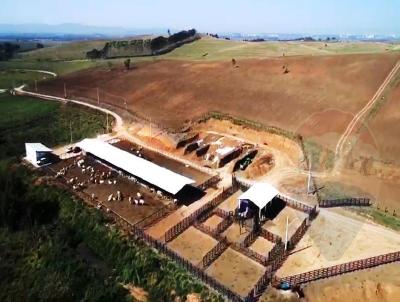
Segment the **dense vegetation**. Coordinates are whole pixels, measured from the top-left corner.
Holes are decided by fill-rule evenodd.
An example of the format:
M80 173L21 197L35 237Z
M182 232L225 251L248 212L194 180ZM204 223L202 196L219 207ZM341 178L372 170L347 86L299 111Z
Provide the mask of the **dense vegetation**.
M172 301L177 296L183 297L192 292L201 293L203 301L218 301L222 300L210 292L183 269L143 244L126 240L117 228L106 226L107 221L100 212L72 199L69 193L43 184L38 185L33 176L22 167L13 167L3 163L0 167L0 238L1 245L0 252L0 301L80 301L127 301L127 293L119 284L132 283L148 290L150 301Z
M106 119L105 115L96 111L84 108L71 104L63 104L50 101L44 101L27 97L18 97L6 95L0 97L0 112L4 113L0 123L0 158L6 158L14 156L21 156L24 152L24 142L41 142L51 147L60 144L71 142L71 131L73 141L81 140L86 137L91 137L99 133L104 133L106 130Z
M106 42L102 50L94 49L86 53L86 57L90 59L105 58L127 57L130 56L143 56L156 55L166 53L185 43L191 42L199 38L195 29L193 29L186 31L181 31L168 37L159 36L157 37L143 38L131 40L118 40Z

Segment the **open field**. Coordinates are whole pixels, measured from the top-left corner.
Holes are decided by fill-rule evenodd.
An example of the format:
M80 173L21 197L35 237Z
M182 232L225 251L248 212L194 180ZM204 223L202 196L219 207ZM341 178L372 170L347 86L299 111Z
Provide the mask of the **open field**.
M20 70L2 70L0 67L0 89L10 89L14 87L18 87L24 84L31 84L31 86L34 90L34 81L41 81L52 78L52 76L36 72L32 72Z
M194 42L183 46L162 57L167 58L190 60L229 60L232 58L261 58L282 56L317 55L365 53L380 53L396 51L400 50L399 45L388 43L349 42L326 43L324 42L250 42L221 40L205 37L200 40Z
M201 39L189 44L184 45L167 54L161 56L158 58L193 60L224 60L233 58L260 58L280 56L309 55L315 55L365 53L381 53L397 51L400 49L398 44L386 43L352 42L337 42L333 43L317 42L257 42L231 41L220 39L216 39L209 37L204 37ZM81 41L64 43L20 54L18 57L24 60L77 60L86 59L86 52L92 50L93 48L102 49L107 41L105 40L94 40L90 41Z
M232 249L228 248L225 252L214 261L206 270L207 274L211 275L224 284L224 285L243 296L246 296L264 272L265 268L261 265Z
M350 219L344 216L325 210L321 210L320 214L312 223L308 231L297 245L296 248L277 272L277 276L282 277L301 273L338 264L397 251L400 249L400 235L394 232L373 225L365 221Z
M95 48L98 49L102 49L107 41L105 40L92 40L88 41L78 41L68 42L32 51L24 53L20 55L21 59L26 60L55 60L53 61L62 60L69 60L86 59L86 52L90 51Z
M27 97L18 97L5 94L0 96L0 112L5 113L0 122L0 157L7 157L17 155L21 155L24 151L24 142L41 142L51 147L60 144L69 143L71 139L70 132L70 125L72 125L72 140L77 141L86 137L92 137L96 135L105 133L106 127L106 117L101 113L74 105L56 103L51 101L45 101Z
M87 97L93 99L97 99L96 88L101 86L101 90L120 97L101 99L101 102L110 102L123 107L121 97L126 99L129 109L151 117L156 121L172 127L179 127L187 120L194 119L211 110L215 110L291 130L298 131L308 137L313 137L318 143L318 137L332 132L333 136L328 147L335 146L337 134L342 132L354 113L358 111L375 92L400 55L396 54L378 55L367 55L326 56L308 57L290 57L259 60L247 60L239 61L239 68L235 68L228 62L193 63L177 61L164 61L136 64L134 69L127 71L121 68L110 69L92 69L73 74L42 84L39 91L62 96L65 81L70 95ZM290 72L285 75L282 70L282 66L289 66Z

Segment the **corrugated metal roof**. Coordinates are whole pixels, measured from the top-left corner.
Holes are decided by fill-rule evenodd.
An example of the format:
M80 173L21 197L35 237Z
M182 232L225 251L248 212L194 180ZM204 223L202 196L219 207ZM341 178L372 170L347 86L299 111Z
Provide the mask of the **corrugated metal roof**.
M81 149L94 155L127 172L140 178L145 181L154 185L174 195L177 193L186 185L195 183L195 181L191 179L176 173L130 153L97 139L85 139L77 144Z
M41 143L25 143L26 150L28 148L37 152L52 152L53 150L47 147Z
M246 199L251 201L260 209L264 208L273 198L279 194L279 192L276 188L271 185L267 183L255 183L255 184L251 186L248 190L241 195L240 195L238 199L241 200L246 200Z

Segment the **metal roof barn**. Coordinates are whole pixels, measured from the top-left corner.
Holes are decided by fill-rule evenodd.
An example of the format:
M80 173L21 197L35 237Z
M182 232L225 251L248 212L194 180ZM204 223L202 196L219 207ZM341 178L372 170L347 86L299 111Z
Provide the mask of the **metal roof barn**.
M267 183L255 183L255 184L251 186L248 190L241 195L240 195L238 199L240 204L241 199L242 200L249 200L257 206L260 210L266 206L271 200L279 194L279 192L276 188L271 185Z
M25 159L37 167L41 165L42 164L41 159L44 157L46 157L53 152L52 150L41 143L25 143L26 156Z
M111 164L116 167L129 173L171 194L176 195L185 185L189 185L195 183L195 181L165 168L157 165L147 160L113 146L107 143L97 139L85 139L76 145L86 152L91 154Z

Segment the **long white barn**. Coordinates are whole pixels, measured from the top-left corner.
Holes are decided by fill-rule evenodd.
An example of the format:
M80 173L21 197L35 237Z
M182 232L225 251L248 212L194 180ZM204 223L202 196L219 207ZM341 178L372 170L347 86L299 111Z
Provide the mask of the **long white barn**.
M85 139L77 144L84 152L89 153L109 163L118 168L143 180L173 195L177 194L185 185L189 185L195 183L195 181L151 162L100 140L98 139Z

